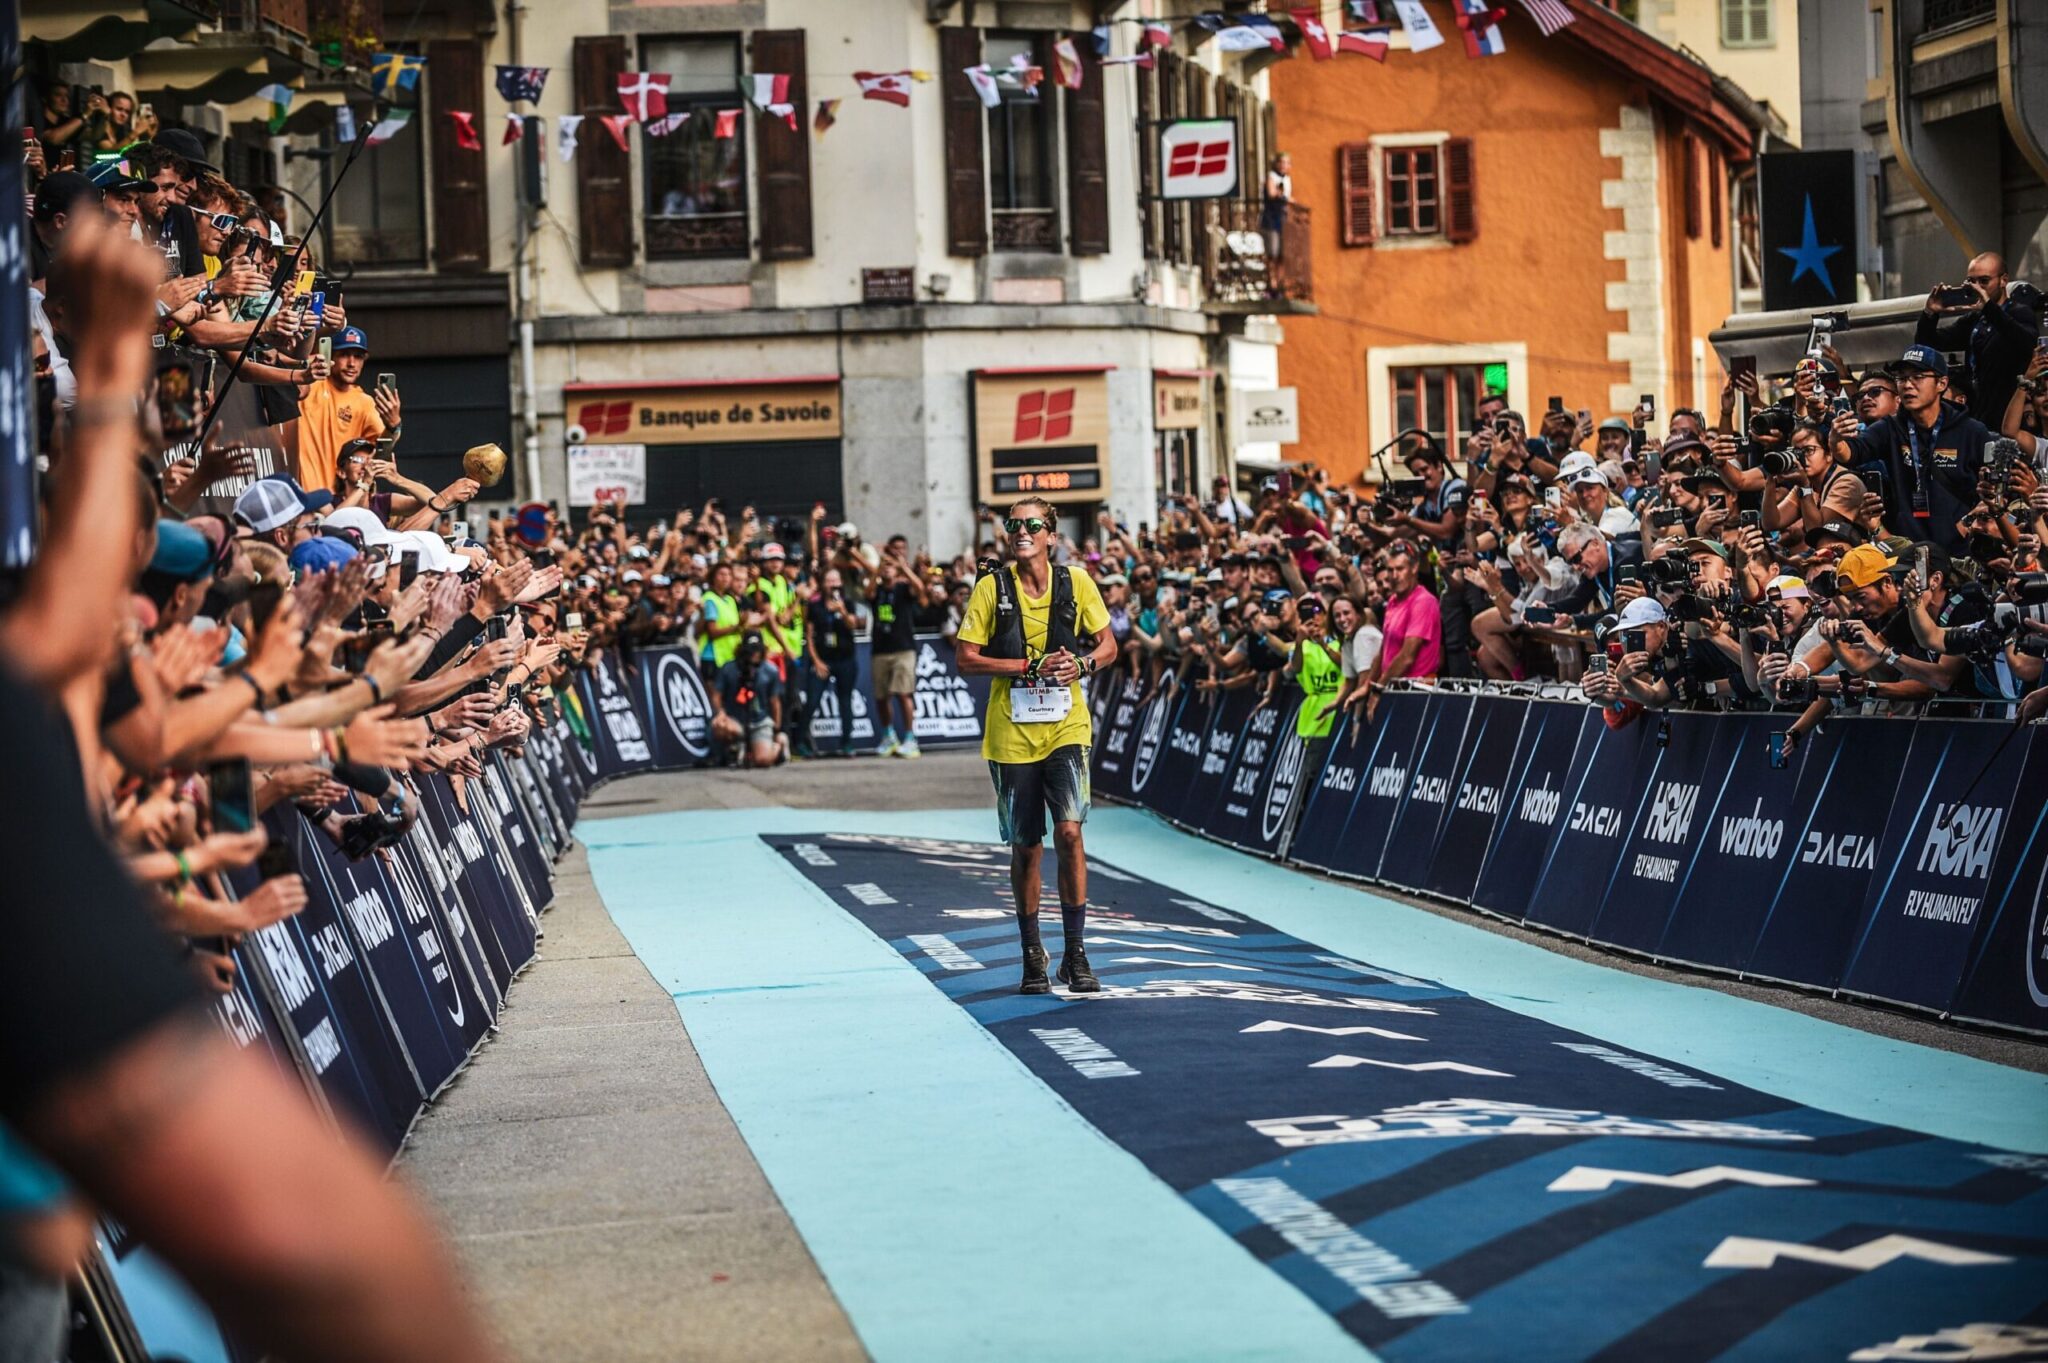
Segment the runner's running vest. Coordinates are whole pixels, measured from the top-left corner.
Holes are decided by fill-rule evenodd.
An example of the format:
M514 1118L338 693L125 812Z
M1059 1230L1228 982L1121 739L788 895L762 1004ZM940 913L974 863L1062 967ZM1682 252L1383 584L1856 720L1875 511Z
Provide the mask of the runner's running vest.
M1027 654L1017 578L1013 568L1006 565L995 570L996 620L992 637L982 650L984 656L1005 659L1025 659ZM1078 656L1086 651L1076 632L1078 608L1074 597L1070 567L1054 566L1051 570L1050 614L1045 652L1049 653L1064 648Z

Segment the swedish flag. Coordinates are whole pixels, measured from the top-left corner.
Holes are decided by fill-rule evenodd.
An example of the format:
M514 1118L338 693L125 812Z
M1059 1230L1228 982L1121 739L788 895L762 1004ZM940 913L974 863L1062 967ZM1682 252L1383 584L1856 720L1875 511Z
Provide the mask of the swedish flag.
M376 53L373 59L372 72L372 89L380 97L387 98L399 89L410 91L416 88L419 76L426 63L425 57L398 53Z

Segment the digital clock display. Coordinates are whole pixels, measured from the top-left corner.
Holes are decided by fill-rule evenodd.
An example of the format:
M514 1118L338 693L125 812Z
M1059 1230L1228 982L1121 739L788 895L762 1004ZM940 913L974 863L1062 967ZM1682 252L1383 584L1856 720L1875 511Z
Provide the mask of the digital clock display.
M999 494L1011 494L1061 492L1100 488L1100 470L1090 469L1056 470L1033 472L999 472L993 475L994 491Z

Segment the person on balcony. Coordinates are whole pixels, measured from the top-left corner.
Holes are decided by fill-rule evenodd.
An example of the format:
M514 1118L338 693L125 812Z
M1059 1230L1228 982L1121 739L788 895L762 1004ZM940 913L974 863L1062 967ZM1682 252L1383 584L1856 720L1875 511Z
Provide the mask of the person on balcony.
M1291 200L1291 156L1284 152L1273 156L1265 180L1260 225L1267 265L1268 296L1279 296L1279 281L1277 268L1283 257L1283 241L1285 224Z

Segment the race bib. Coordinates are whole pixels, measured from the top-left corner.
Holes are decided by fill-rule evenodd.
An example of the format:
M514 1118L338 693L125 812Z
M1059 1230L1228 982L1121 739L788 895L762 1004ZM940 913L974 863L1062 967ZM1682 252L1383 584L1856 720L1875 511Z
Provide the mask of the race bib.
M1052 723L1063 719L1070 713L1072 705L1071 687L1064 685L1027 686L1013 683L1009 690L1009 714L1012 722L1022 724Z

